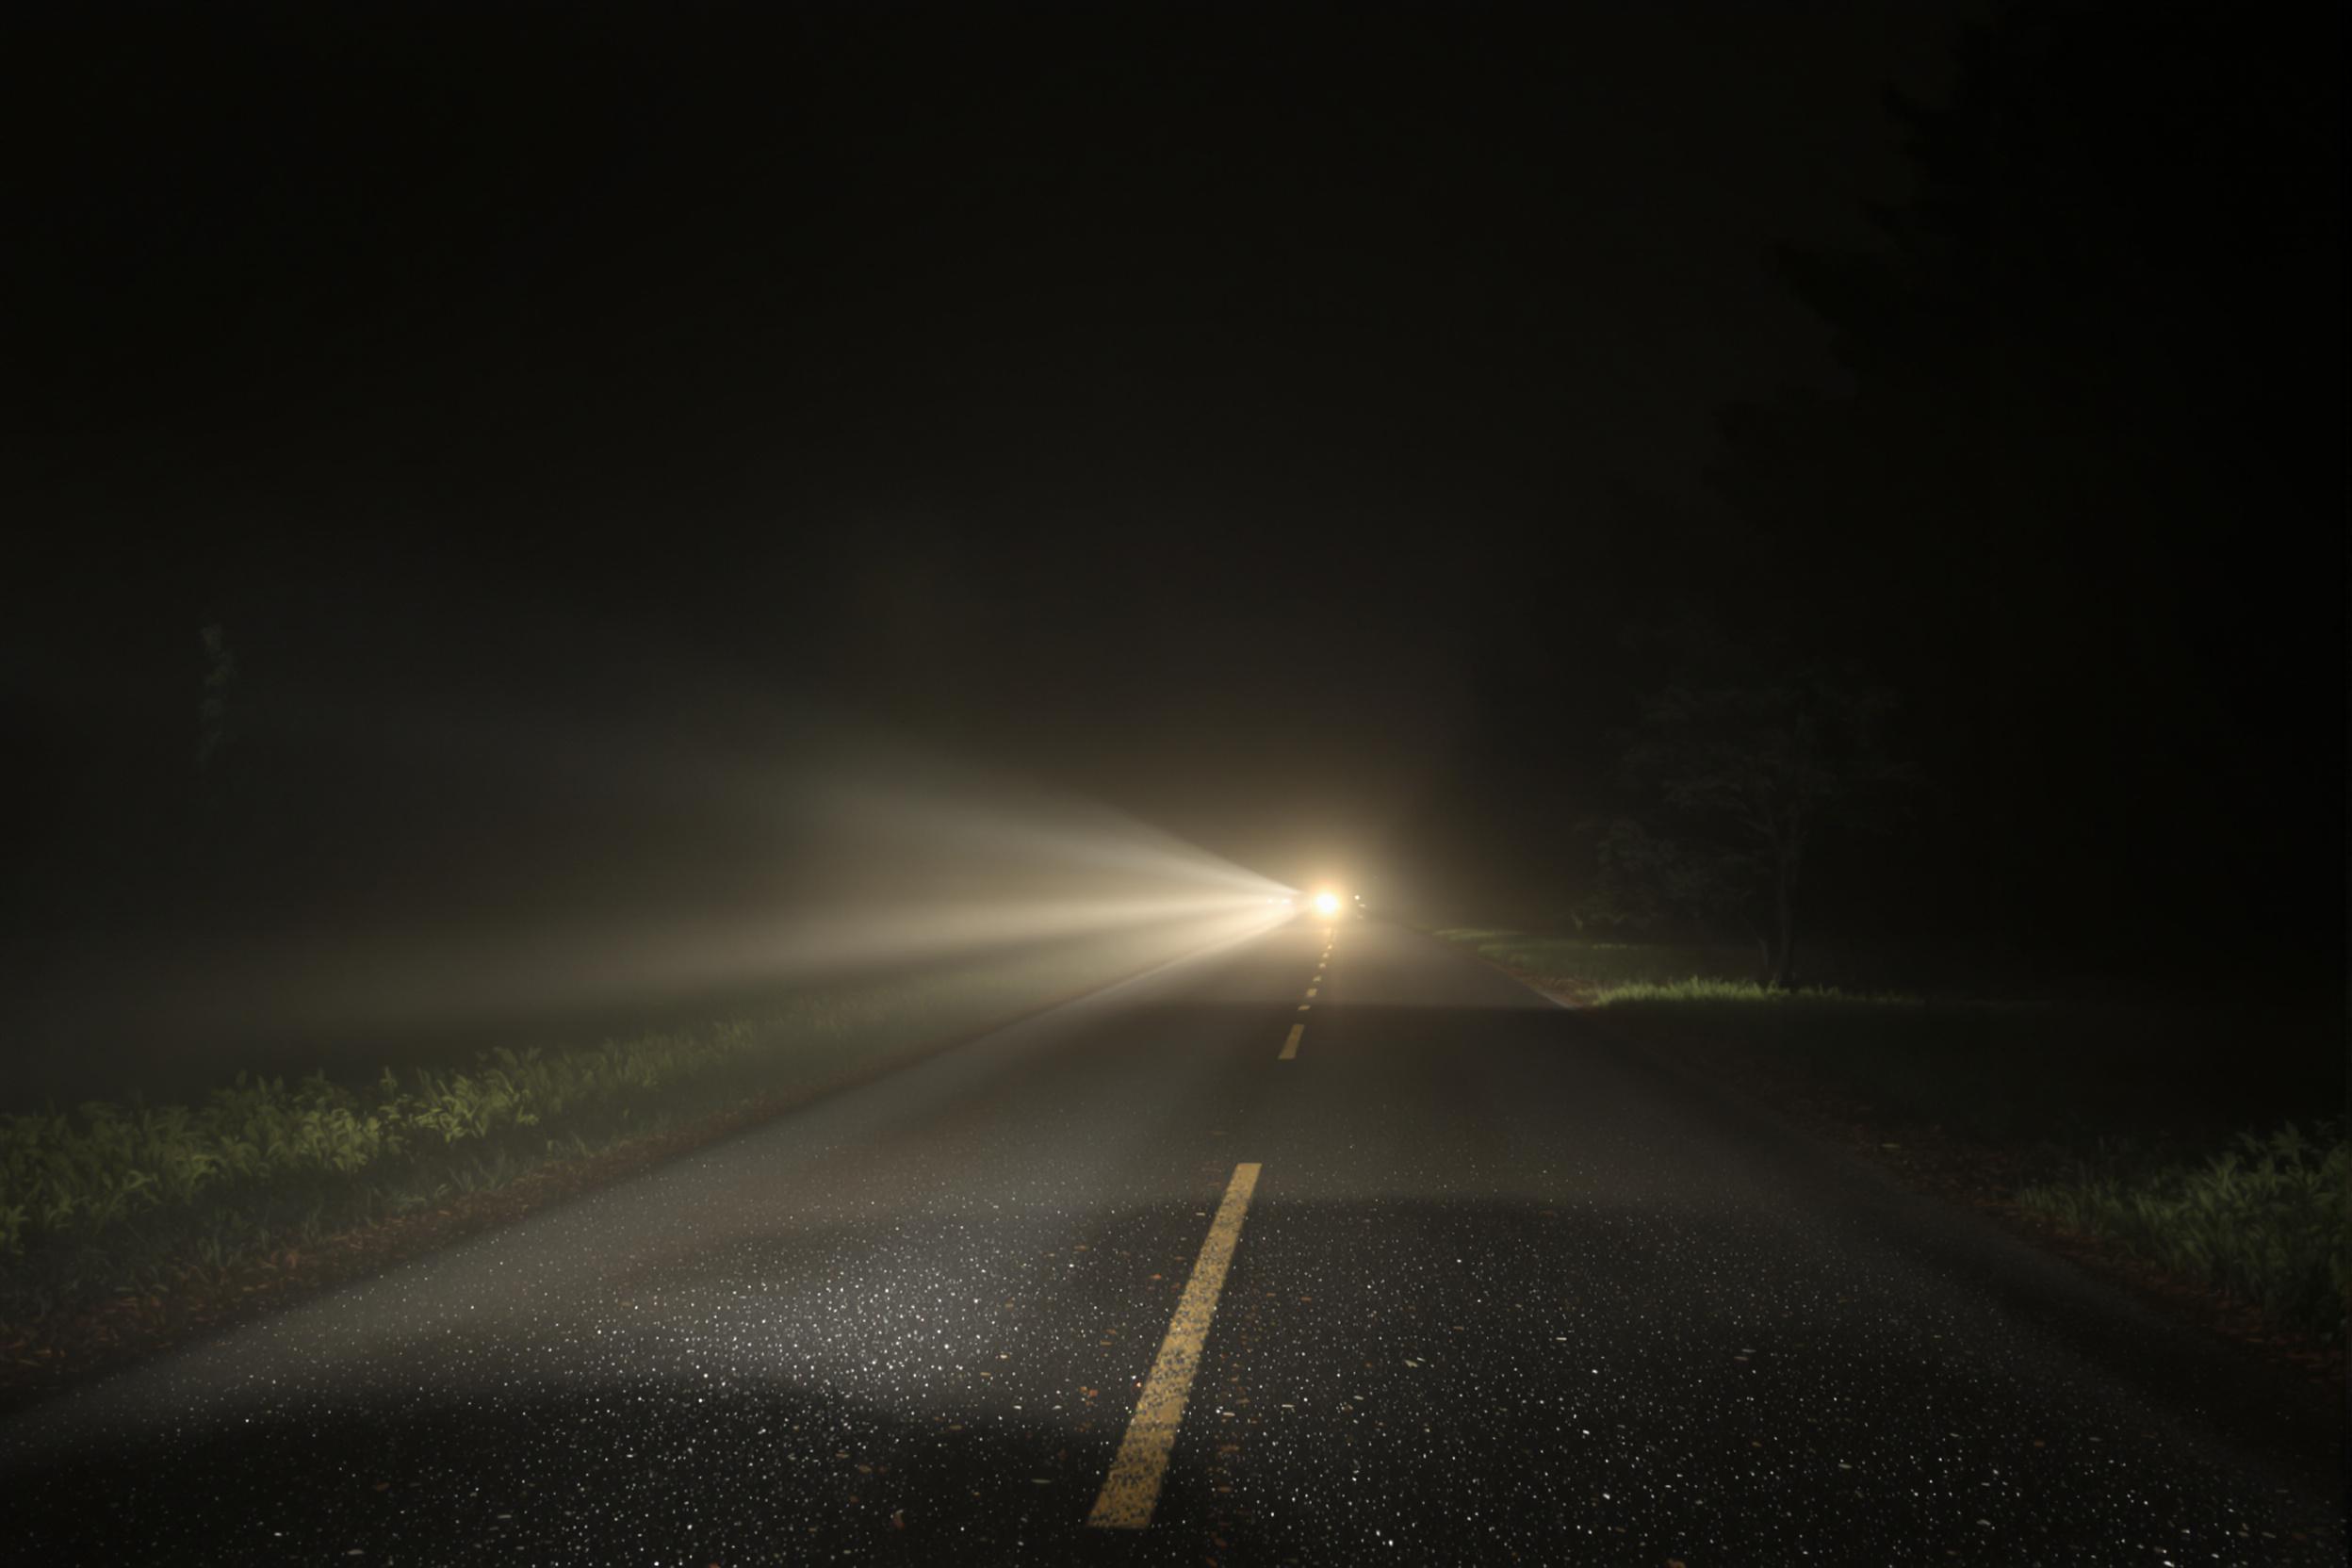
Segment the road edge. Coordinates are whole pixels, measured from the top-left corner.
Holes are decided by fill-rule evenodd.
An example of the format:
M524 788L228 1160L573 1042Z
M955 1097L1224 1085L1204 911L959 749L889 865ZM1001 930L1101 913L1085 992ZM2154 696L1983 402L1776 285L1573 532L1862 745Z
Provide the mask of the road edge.
M2347 1382L2347 1350L2271 1320L2259 1307L2132 1254L2110 1239L2072 1230L2016 1203L2005 1191L1977 1181L1954 1183L1953 1169L1990 1163L1969 1157L1987 1153L1946 1134L1933 1151L1921 1151L1919 1130L1906 1127L1901 1139L1888 1136L1894 1128L1866 1119L1881 1113L1843 1086L1817 1085L1758 1071L1731 1075L1710 1070L1703 1049L1641 1033L1600 1016L1601 1010L1529 974L1422 929L1421 934L1510 979L1689 1084L1758 1106L1813 1142L1831 1145L1912 1193L1980 1214L2006 1233L2094 1277L2175 1325L2190 1330L2241 1358L2251 1376L2278 1387L2281 1396L2334 1429L2340 1447L2352 1430L2352 1382Z

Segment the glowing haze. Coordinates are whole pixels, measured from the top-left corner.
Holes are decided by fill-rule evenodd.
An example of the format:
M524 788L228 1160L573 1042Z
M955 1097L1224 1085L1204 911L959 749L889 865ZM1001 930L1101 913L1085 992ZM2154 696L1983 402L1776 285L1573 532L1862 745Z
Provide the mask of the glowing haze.
M419 857L404 876L354 876L318 910L260 929L175 934L167 944L122 943L52 1044L192 1067L208 1054L250 1063L257 1047L325 1057L416 1034L488 1038L521 1026L535 1039L631 1023L826 981L963 965L1061 943L1119 938L1145 963L1234 939L1291 916L1293 890L1099 803L871 738L811 740L811 724L776 725L790 743L713 751L707 732L692 746L678 728L521 739L427 723L378 729L423 799L464 796L485 777L523 808Z

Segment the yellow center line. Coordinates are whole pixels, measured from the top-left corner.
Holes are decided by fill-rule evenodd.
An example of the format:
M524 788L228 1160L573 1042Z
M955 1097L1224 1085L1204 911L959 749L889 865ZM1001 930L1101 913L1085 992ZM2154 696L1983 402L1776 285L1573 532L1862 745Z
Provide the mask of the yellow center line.
M1295 1058L1303 1030L1303 1023L1294 1023L1291 1027L1279 1059L1287 1060Z
M1310 1010L1311 1004L1301 1003L1298 1006L1297 1010L1302 1012Z
M1305 994L1311 998L1317 994L1317 987L1311 986L1307 990Z
M1238 1164L1208 1233L1110 1470L1086 1524L1092 1527L1142 1529L1150 1523L1219 1295L1262 1166L1257 1163Z

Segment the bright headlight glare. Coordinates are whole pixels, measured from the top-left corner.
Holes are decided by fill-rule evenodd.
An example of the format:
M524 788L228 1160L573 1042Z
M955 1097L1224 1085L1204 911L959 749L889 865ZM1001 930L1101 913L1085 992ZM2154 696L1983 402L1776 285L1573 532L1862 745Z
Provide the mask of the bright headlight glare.
M1335 916L1341 907L1340 897L1334 892L1325 890L1315 895L1314 906L1317 914L1327 917Z

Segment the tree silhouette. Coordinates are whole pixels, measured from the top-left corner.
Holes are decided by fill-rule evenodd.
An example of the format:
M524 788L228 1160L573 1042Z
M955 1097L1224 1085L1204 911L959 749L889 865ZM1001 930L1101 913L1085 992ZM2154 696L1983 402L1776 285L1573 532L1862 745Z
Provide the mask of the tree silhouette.
M1956 86L1937 107L1889 94L1917 180L1908 199L1871 209L1881 243L1851 253L1782 251L1778 271L1829 332L1847 386L1728 412L1716 483L1747 526L1714 586L1728 612L1818 660L1863 662L1907 696L1903 750L1919 757L1955 806L1925 852L1944 901L1971 878L1986 925L2020 930L2052 959L2157 961L2192 907L2243 909L2246 940L2331 944L2341 828L2343 642L2340 13L2321 7L2243 14L2203 5L2135 12L2056 0L2009 6L1963 38Z
M1654 695L1620 760L1623 782L1646 801L1646 810L1612 821L1596 847L1601 873L1588 917L1640 924L1675 916L1703 922L1736 918L1759 946L1764 982L1779 988L1794 984L1805 874L1821 841L1879 819L1912 771L1885 753L1876 731L1894 701L1887 692L1805 669L1780 678L1730 684L1674 684Z

